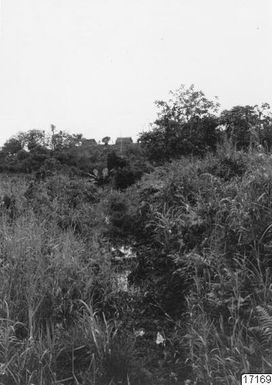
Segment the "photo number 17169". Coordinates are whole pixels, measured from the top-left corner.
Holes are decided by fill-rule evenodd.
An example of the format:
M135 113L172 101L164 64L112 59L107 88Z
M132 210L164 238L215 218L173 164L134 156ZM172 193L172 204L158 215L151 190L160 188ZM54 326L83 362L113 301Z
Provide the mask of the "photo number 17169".
M242 385L258 385L262 384L265 385L270 384L272 385L272 374L243 374L242 377Z

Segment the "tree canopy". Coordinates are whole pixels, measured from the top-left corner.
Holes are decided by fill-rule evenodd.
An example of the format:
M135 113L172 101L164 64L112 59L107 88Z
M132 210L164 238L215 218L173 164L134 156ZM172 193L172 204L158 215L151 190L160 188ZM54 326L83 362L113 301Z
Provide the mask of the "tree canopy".
M197 91L193 85L187 88L183 85L175 91L170 92L170 99L167 101L156 101L155 103L159 110L157 119L151 126L151 131L147 132L143 132L140 136L139 141L145 149L150 159L156 161L163 161L192 153L195 154L201 154L209 149L214 149L216 142L216 128L218 124L218 120L216 116L219 106L217 98L210 100L206 97L202 91Z

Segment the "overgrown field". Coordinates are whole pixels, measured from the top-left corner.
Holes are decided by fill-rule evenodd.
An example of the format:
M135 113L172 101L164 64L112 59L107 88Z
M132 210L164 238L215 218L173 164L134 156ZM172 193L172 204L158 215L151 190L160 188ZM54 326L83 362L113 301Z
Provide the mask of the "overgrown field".
M129 384L165 385L178 384L240 384L241 373L272 372L272 157L266 153L236 151L230 146L220 146L214 155L209 154L203 159L183 158L156 168L135 184L122 191L115 190L109 185L101 187L88 178L72 177L56 172L40 181L29 175L2 175L0 183L1 206L0 219L0 383L7 385L96 384L100 385ZM125 292L117 282L118 270L126 263L122 250L128 246L136 256L129 267L129 289Z

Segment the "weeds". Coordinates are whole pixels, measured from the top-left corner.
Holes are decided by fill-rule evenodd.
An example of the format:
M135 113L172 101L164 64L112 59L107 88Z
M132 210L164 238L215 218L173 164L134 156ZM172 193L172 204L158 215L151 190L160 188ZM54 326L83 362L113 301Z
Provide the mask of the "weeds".
M7 203L0 206L0 379L4 385L47 384L113 385L172 384L187 380L198 385L239 384L241 373L252 372L271 372L272 304L271 254L272 250L271 214L272 210L272 159L266 154L237 152L230 143L226 143L217 152L202 159L181 159L160 167L124 192L103 190L84 180L54 175L37 183L15 177L12 182L6 177L1 182L1 195L13 196L13 213ZM130 245L137 254L128 280L137 287L124 293L116 287L116 276L112 263L112 245ZM155 344L158 335L163 339L163 344Z

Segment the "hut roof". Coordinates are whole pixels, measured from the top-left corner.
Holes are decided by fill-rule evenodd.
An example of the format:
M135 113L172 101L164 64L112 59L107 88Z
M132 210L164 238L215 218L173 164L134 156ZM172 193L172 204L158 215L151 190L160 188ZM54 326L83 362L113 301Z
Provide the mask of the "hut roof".
M95 139L85 139L84 141L83 139L83 144L86 145L96 145L97 143Z
M129 144L133 143L133 141L131 137L118 137L116 140L115 144L117 145L118 144Z

